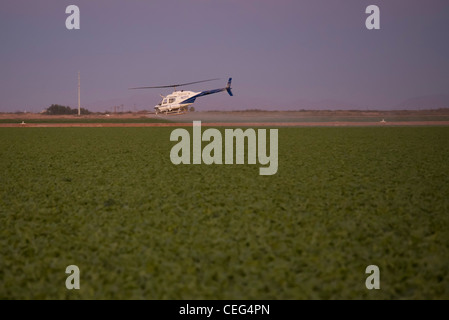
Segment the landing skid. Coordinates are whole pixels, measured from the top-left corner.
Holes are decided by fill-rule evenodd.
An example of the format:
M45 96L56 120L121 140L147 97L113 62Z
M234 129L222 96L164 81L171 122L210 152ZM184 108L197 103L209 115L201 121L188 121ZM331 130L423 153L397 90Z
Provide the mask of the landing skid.
M188 112L188 110L184 109L175 109L177 110L165 111L156 111L156 114L171 115L180 115L184 114Z

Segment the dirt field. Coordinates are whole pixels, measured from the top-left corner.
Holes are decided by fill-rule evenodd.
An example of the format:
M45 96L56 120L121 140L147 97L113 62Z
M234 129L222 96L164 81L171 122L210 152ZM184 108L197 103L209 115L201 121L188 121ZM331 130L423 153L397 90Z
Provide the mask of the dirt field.
M194 112L178 115L157 115L143 112L137 113L95 114L80 116L73 115L57 116L28 113L20 113L16 114L6 113L0 113L0 127L164 127L191 126L193 121L202 121L202 126L269 126L273 127L296 126L426 126L433 125L444 126L449 125L449 109L440 109L438 110L425 110L409 111L405 110L391 111L268 111L205 112ZM150 119L162 120L162 123L149 123L144 121ZM141 119L143 123L135 122ZM130 120L135 121L129 124Z
M372 122L238 122L226 123L228 122L205 123L201 123L201 126L206 127L215 127L219 126L228 127L256 127L260 126L277 127L298 127L303 126L312 127L316 126L339 127L337 126L345 127L350 126L354 127L361 126L445 126L449 125L449 121L405 121L401 122L390 122L386 123ZM177 123L172 123L32 123L28 124L14 123L6 123L0 124L0 127L178 127L182 126L185 127L192 126L192 123Z

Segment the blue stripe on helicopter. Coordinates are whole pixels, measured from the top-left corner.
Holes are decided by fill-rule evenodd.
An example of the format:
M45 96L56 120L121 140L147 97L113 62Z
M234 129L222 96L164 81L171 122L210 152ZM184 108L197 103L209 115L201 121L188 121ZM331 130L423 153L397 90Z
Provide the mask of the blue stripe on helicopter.
M207 95L216 93L221 92L227 89L223 88L221 89L219 89L209 90L201 92L198 94L185 100L180 102L180 104L193 103L196 99L196 98Z

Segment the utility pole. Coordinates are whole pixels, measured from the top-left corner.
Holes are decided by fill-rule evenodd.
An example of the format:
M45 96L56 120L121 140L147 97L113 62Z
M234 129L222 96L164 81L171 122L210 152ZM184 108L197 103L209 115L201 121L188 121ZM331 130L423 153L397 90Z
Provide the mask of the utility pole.
M80 73L78 70L78 116L80 116Z

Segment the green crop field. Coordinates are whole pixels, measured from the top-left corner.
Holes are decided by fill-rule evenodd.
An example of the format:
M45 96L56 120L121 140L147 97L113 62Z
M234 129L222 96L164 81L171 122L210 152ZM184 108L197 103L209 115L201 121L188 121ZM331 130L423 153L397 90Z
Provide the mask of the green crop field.
M279 128L279 170L272 176L259 176L259 165L173 165L170 158L172 128L0 128L0 299L449 299L449 127L419 127L321 128ZM66 268L74 264L80 269L80 290L66 289ZM377 265L380 271L380 289L368 290L365 285L368 265Z

